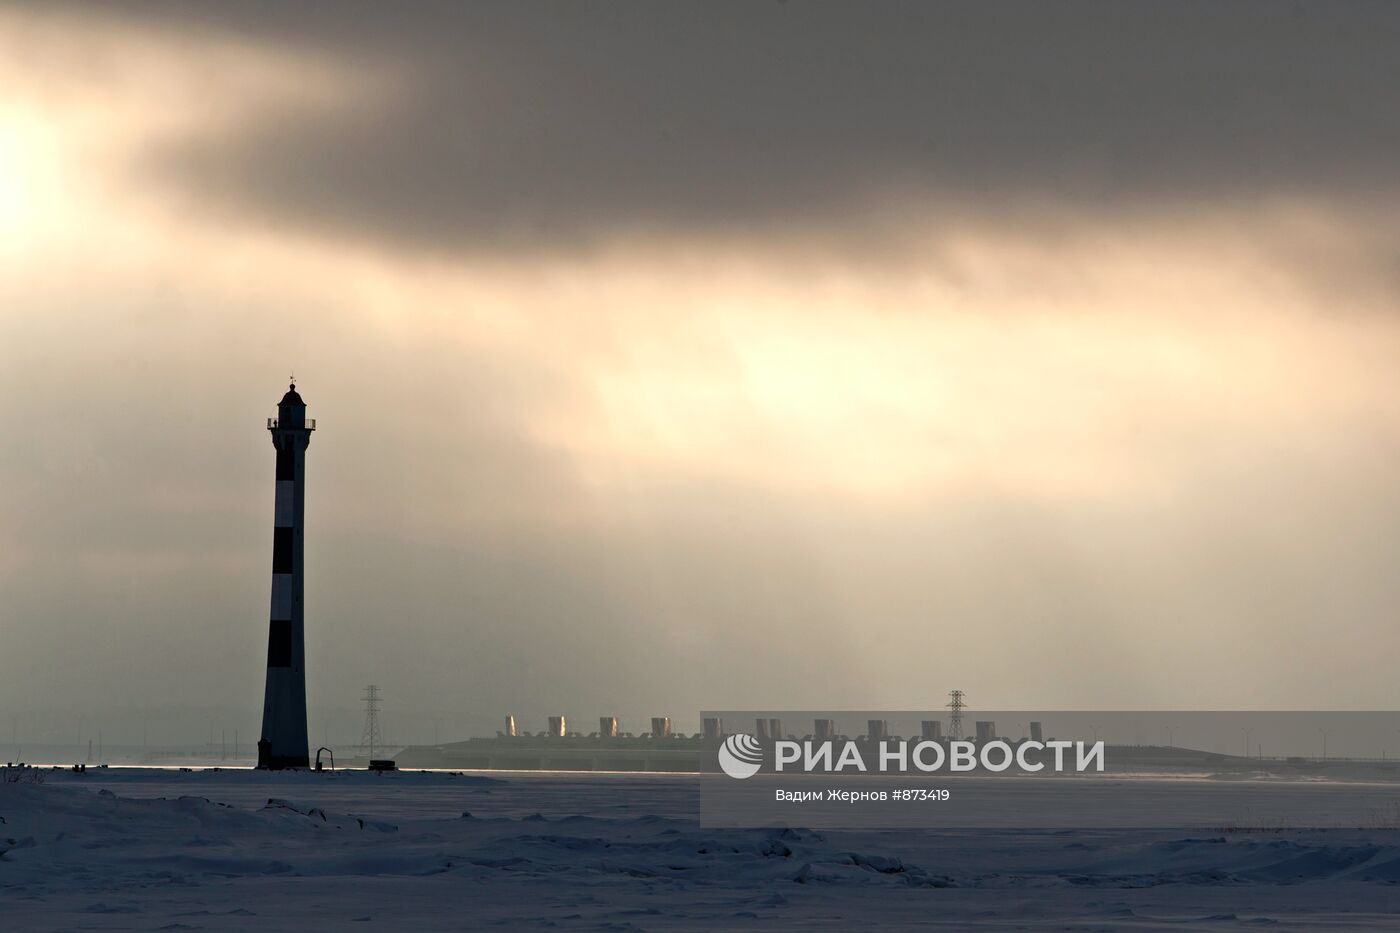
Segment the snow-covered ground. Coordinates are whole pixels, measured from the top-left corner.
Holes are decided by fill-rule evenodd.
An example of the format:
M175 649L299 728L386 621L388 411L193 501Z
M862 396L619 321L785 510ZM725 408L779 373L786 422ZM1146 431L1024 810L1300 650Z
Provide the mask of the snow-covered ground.
M46 771L44 784L0 784L0 930L205 930L355 929L357 923L391 929L733 930L779 928L841 930L941 925L950 929L1144 930L1220 929L1334 930L1400 929L1400 829L1223 832L1077 830L847 831L704 829L697 823L697 778L684 776L293 773L112 769L78 774ZM1240 783L1220 783L1220 793L1249 793Z

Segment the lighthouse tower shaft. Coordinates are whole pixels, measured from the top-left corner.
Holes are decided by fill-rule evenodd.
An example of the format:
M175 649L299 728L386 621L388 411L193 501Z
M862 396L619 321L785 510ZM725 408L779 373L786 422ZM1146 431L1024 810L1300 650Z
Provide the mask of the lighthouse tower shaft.
M306 406L292 385L278 406L278 417L267 421L276 454L276 469L271 601L264 705L261 738L258 743L258 767L269 769L309 767L305 680L303 583L305 455L315 423L305 417Z

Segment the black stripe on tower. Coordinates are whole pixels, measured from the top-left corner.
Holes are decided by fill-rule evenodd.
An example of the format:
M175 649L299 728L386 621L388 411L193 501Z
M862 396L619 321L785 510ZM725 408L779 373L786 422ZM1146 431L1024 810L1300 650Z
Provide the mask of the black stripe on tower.
M292 662L291 637L292 624L290 620L270 620L270 627L267 666L271 668L282 668L291 667Z
M290 527L275 527L274 532L273 564L272 573L293 574L293 539L294 529Z
M295 480L295 465L296 452L292 444L285 446L278 446L276 456L276 480Z

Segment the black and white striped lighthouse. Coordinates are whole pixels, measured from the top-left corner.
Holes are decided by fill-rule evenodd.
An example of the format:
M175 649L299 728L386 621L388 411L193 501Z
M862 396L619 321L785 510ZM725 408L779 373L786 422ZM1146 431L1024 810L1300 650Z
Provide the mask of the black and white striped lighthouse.
M258 743L258 768L275 769L309 767L305 682L303 576L305 453L316 421L307 418L305 405L293 383L278 405L278 417L267 421L276 453L276 476L271 601L265 695L261 737Z

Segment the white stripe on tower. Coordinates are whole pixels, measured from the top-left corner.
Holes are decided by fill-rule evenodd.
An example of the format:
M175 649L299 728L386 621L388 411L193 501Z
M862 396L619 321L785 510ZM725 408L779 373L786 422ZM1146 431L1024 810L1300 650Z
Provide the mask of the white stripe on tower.
M294 513L293 508L295 497L295 480L277 480L276 488L274 527L292 527L294 523Z
M292 574L273 574L272 581L271 606L270 620L291 620L293 607L293 591Z

